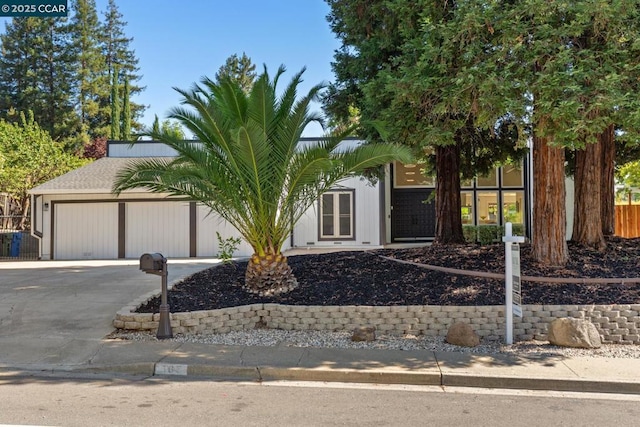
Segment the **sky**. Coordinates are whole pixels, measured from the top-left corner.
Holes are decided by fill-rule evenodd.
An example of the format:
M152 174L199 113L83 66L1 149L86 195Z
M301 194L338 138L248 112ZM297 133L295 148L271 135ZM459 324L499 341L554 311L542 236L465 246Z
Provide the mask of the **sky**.
M166 119L169 109L180 104L180 95L171 88L188 89L205 75L212 77L230 55L246 53L250 57L260 74L265 64L272 76L281 64L288 68L280 83L283 87L295 73L307 66L298 93L305 93L315 84L334 81L331 66L334 52L339 46L330 29L326 17L330 9L324 0L117 0L118 9L127 23L125 30L127 37L134 38L130 45L139 60L141 79L138 84L147 88L131 100L148 107L140 122L150 127L156 113L160 119ZM323 134L321 127L311 124L302 135L311 137ZM102 20L106 11L108 0L96 0L96 7ZM318 103L312 106L313 111L322 111Z
M246 53L256 65L256 71L261 72L265 64L273 74L282 63L288 69L281 84L287 84L292 75L307 66L298 93L304 93L317 83L334 81L331 66L334 50L340 46L332 33L326 20L329 8L324 0L118 0L117 6L127 24L125 30L128 37L134 37L131 45L139 60L142 77L140 84L147 87L134 101L148 106L142 122L150 126L156 113L162 119L166 118L169 110L180 103L180 96L172 87L187 89L206 75L212 78L230 55ZM318 125L309 125L303 136L321 136L322 130ZM106 9L108 0L96 0L96 6L101 16ZM314 104L313 109L320 111L320 104Z

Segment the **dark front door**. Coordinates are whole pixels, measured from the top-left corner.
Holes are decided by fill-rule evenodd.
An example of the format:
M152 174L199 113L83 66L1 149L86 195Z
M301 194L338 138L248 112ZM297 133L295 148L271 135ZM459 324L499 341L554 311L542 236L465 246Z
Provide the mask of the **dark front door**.
M391 216L391 236L393 241L430 240L435 237L435 221L436 217L435 206L435 199L429 199L433 189L393 189L391 200L392 207Z

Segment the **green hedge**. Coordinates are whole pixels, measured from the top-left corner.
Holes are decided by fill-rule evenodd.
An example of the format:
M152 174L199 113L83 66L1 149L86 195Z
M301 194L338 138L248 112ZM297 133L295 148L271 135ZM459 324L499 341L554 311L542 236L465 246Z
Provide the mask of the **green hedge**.
M501 242L504 235L504 226L492 225L472 226L474 225L463 225L463 233L466 243L479 243L483 245L491 244L497 242ZM513 224L512 229L513 235L520 236L524 236L524 224Z

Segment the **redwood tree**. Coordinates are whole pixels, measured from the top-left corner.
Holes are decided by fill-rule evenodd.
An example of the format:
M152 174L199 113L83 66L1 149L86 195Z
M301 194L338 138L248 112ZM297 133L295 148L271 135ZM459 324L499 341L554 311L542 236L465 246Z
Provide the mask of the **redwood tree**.
M602 156L601 165L602 174L601 183L601 201L600 205L601 211L602 231L604 236L612 236L615 232L615 162L616 156L615 133L614 125L609 125L606 130L599 135L599 142L601 145L601 152Z
M467 62L451 77L453 94L472 86L477 92L477 107L481 117L492 117L492 111L505 109L532 129L534 145L533 183L534 189L532 242L534 255L538 261L553 265L561 265L567 261L564 214L565 202L563 148L586 151L576 153L581 165L576 184L576 240L598 248L602 246L601 196L602 150L592 145L611 123L624 124L625 132L637 132L640 115L638 111L638 97L628 95L637 82L639 68L638 19L637 2L632 0L605 1L591 0L568 2L549 2L545 0L525 0L518 2L471 0L458 4L456 18L447 29L451 40L461 43L460 51Z
M353 106L358 111L361 125L360 135L370 141L380 137L378 132L382 126L390 140L414 147L417 157L427 160L426 151L434 151L433 170L436 174L436 230L435 243L464 243L460 210L460 179L462 163L466 174L486 173L498 161L503 160L515 152L517 135L500 131L506 111L478 122L473 91L462 90L450 92L451 76L465 63L458 50L459 44L449 39L445 27L455 16L456 2L443 2L398 0L393 2L382 0L327 0L332 9L328 19L342 46L336 53L333 66L337 82L330 87L324 98L325 109L335 121L348 121L353 118Z
M534 210L532 227L534 231L535 240L536 244L532 245L533 257L539 260L543 260L552 265L560 265L566 263L568 252L565 235L566 225L566 212L564 208L565 200L564 149L551 146L548 137L533 136L533 162L535 166L534 191Z

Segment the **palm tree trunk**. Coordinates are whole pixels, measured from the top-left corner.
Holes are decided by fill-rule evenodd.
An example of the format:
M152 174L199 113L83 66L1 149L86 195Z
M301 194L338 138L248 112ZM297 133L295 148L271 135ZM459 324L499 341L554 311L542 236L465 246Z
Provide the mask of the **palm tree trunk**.
M260 296L273 296L288 292L296 288L298 284L291 268L288 264L287 258L280 253L276 254L267 254L262 256L257 254L253 254L248 264L245 276L245 287L248 292L256 294Z

